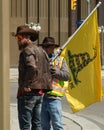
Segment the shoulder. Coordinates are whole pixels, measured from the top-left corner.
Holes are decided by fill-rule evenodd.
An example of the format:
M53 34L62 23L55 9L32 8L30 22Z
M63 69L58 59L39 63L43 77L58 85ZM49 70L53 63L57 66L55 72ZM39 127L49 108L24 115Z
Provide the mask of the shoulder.
M24 47L23 53L28 55L33 54L34 54L34 45L31 45L27 46L25 49Z

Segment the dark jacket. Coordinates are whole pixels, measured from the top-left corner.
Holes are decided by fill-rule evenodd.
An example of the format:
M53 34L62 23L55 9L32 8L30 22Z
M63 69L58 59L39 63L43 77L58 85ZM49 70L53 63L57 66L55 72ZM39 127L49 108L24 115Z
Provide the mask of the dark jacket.
M34 45L31 43L26 47L25 47L23 51L20 53L19 62L19 89L23 89L25 87L29 87L35 89L46 91L52 90L51 83L52 80L51 75L49 69L50 64L49 66L49 60L47 55L43 49Z

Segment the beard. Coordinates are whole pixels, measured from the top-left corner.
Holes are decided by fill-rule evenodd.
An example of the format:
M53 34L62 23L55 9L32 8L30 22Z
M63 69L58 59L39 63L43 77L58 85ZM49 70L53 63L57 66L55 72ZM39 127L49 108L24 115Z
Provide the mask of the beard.
M18 45L18 49L21 50L23 49L23 45Z
M23 50L30 42L29 40L25 39L24 39L18 42L18 48L19 50Z
M21 45L23 44L18 44L18 48L20 51L24 49L28 44L26 42L25 44Z

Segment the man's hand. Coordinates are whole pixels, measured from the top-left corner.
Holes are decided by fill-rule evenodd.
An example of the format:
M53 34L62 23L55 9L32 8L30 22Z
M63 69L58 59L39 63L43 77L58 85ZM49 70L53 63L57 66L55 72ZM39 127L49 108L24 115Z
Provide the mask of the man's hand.
M30 92L31 90L31 88L26 88L25 86L24 91L26 92Z
M50 65L50 71L52 75L55 74L55 68L51 63Z

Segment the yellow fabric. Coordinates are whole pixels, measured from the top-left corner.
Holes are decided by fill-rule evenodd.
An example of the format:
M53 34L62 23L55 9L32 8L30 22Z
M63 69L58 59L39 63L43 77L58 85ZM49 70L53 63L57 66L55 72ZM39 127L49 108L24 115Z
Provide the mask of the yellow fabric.
M97 15L97 11L94 11L94 12L87 20L82 26L75 34L73 37L64 49L61 55L65 57L67 61L69 69L69 71L71 75L71 80L69 84L68 90L66 93L66 97L73 112L76 112L81 110L93 103L96 102L101 101L102 93L102 86L100 60L100 44L98 30Z
M53 65L56 66L58 65L59 70L61 68L64 57L60 56L60 59L58 56L59 59L56 58L53 62Z
M103 89L102 96L104 96L104 91Z

